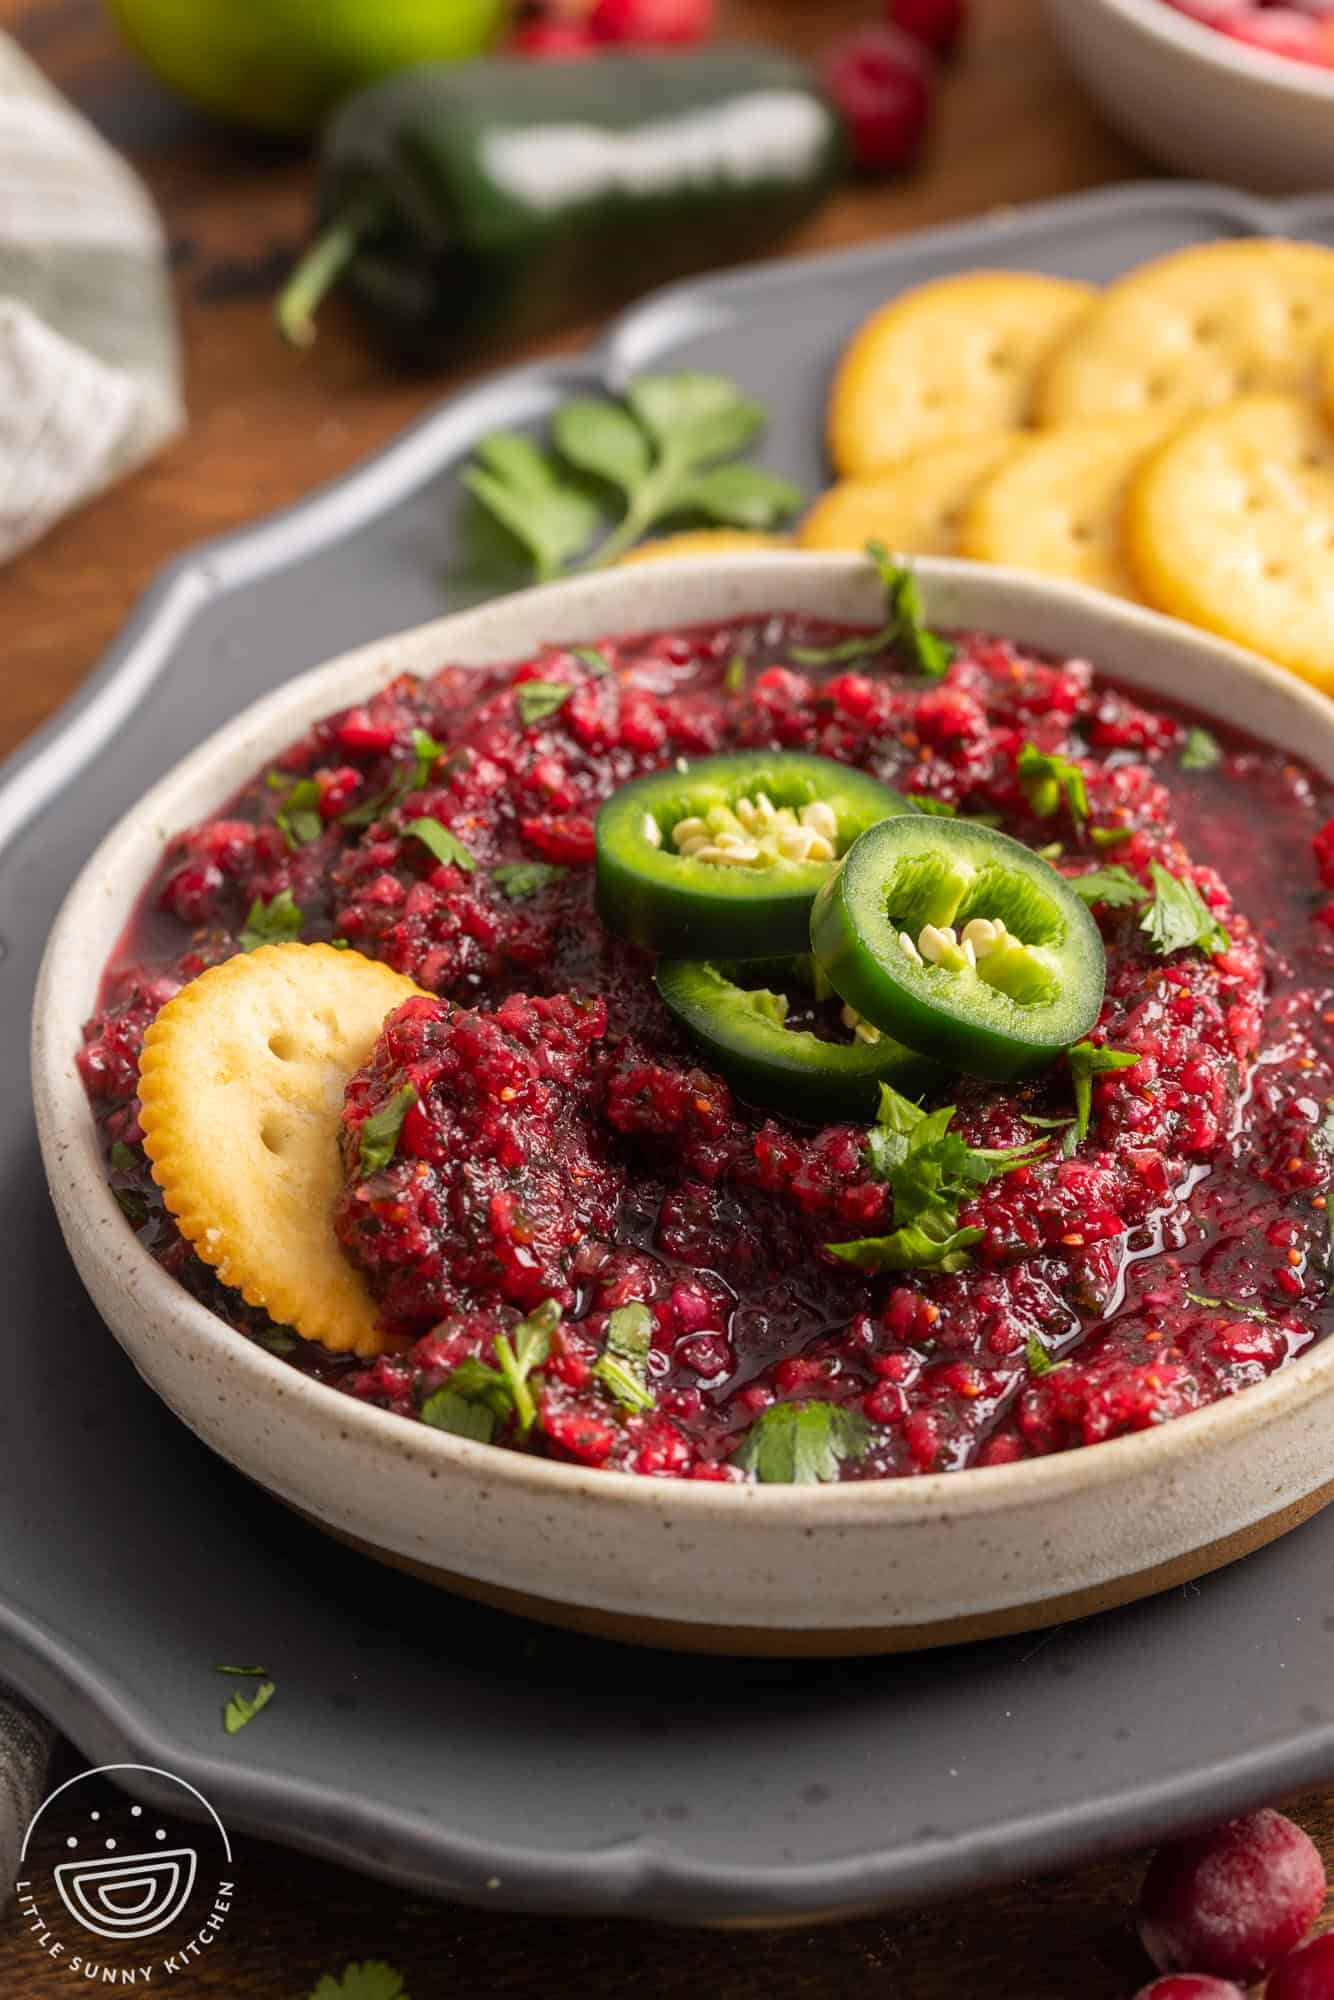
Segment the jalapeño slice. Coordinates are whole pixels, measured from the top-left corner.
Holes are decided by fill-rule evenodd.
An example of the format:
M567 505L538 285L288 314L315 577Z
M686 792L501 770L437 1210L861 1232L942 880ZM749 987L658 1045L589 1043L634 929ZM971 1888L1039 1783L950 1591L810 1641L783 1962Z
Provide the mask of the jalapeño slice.
M908 810L900 796L857 770L820 756L774 751L717 756L663 769L625 785L601 807L596 824L598 910L609 927L647 949L694 958L772 958L806 953L812 900L823 881L861 833L887 816Z
M1106 963L1101 938L1089 911L1056 870L1031 850L1004 834L972 823L905 816L888 820L862 836L820 891L811 914L811 943L818 962L841 997L883 1031L959 1070L1001 1082L1035 1074L1088 1033L1097 1020L1103 996Z
M782 976L796 968L663 959L656 968L656 984L663 1001L708 1063L749 1103L814 1123L874 1118L880 1099L880 1085L887 1082L904 1095L915 1095L945 1076L940 1066L872 1029L875 1040L828 1041L808 1030L787 1027L788 1000L783 993L737 983L746 976Z

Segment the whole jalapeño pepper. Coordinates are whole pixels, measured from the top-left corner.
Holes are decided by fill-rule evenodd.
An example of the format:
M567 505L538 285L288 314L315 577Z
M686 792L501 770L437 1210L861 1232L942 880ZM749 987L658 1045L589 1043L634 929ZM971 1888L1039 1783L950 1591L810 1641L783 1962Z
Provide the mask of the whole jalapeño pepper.
M299 345L314 338L314 310L335 284L359 306L378 337L400 358L426 364L495 336L524 337L596 315L611 304L674 277L752 255L784 235L816 207L843 166L843 139L837 116L806 68L774 50L716 46L686 53L620 51L578 62L533 65L506 58L411 69L347 98L328 128L322 166L319 234L278 301L278 324Z

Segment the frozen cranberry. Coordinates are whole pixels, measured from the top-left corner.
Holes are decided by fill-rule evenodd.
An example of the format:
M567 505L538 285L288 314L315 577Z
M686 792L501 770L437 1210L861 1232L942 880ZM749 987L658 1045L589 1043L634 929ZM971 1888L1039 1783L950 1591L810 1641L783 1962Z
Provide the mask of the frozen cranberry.
M1246 2000L1242 1990L1230 1981L1221 1980L1208 1975L1174 1974L1153 1982L1139 1991L1134 2000Z
M948 54L957 42L964 24L966 12L965 0L886 0L886 14L890 25L901 30L939 54Z
M555 60L578 59L598 52L600 41L587 26L576 22L546 21L529 23L516 29L510 38L509 47L513 54L536 60Z
M838 40L824 62L826 86L846 125L854 165L867 174L890 173L908 164L919 150L930 119L934 78L931 60L919 43L897 30L888 27L859 30Z
M708 39L715 26L715 0L597 0L590 17L590 27L594 35L605 41L634 43L653 46L685 45Z
M1164 1973L1199 1966L1221 1977L1251 1982L1299 1945L1318 1917L1326 1895L1325 1869L1317 1849L1305 1833L1281 1814L1268 1809L1227 1822L1211 1831L1162 1850L1155 1856L1141 1890L1138 1913L1140 1936L1151 1959Z
M1281 1963L1273 1973L1267 1991L1267 2000L1334 2000L1334 1933L1318 1939Z

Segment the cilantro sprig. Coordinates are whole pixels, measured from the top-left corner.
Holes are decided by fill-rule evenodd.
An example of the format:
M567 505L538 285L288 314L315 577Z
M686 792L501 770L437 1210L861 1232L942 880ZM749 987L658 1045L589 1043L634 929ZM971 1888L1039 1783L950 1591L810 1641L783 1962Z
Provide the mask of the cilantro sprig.
M515 1326L511 1335L497 1334L492 1342L494 1365L477 1358L465 1359L423 1403L419 1414L427 1425L484 1443L491 1443L500 1424L512 1420L520 1442L526 1442L538 1420L538 1408L530 1379L547 1363L561 1314L558 1302L550 1298Z
M1158 955L1167 956L1184 949L1198 948L1211 955L1229 950L1231 941L1228 933L1204 901L1194 883L1174 876L1156 861L1149 865L1154 887L1153 898L1140 923L1140 929L1149 936Z
M897 1271L922 1268L951 1273L968 1268L971 1248L985 1233L977 1227L959 1227L959 1206L991 1180L1035 1160L1051 1142L1043 1137L1006 1149L974 1148L951 1128L957 1108L949 1105L930 1113L883 1083L877 1124L868 1135L867 1154L872 1173L892 1188L894 1230L884 1236L823 1246L833 1258L868 1271Z
M456 834L436 819L429 817L419 817L408 823L403 830L405 837L419 840L440 864L454 866L466 873L473 873L477 867L477 860Z
M856 1408L822 1401L776 1404L756 1419L733 1458L733 1463L754 1475L759 1483L798 1484L831 1483L839 1478L841 1464L865 1457L872 1439L872 1429L865 1417Z
M561 404L551 419L552 451L520 435L499 432L481 440L462 480L477 500L526 551L539 577L548 580L571 566L588 567L611 562L662 524L682 516L745 529L769 529L796 511L802 495L788 480L740 458L766 426L766 412L725 376L689 371L637 377L619 400L578 397ZM613 495L618 517L608 531L603 494Z
M934 679L943 676L953 657L954 649L926 626L924 604L918 580L910 568L896 564L883 544L875 540L866 542L865 551L880 573L886 596L886 622L873 633L857 635L827 648L796 646L790 652L796 664L817 666L845 664L895 648L904 653L915 670Z
M1050 818L1058 812L1063 801L1076 825L1080 825L1088 819L1090 810L1085 774L1077 763L1059 754L1042 752L1031 740L1021 749L1016 766L1017 777L1031 809L1038 818Z
M1092 1106L1092 1078L1097 1075L1138 1065L1141 1059L1138 1053L1105 1048L1087 1040L1069 1047L1067 1055L1073 1083L1076 1108L1076 1134L1079 1142L1088 1136Z

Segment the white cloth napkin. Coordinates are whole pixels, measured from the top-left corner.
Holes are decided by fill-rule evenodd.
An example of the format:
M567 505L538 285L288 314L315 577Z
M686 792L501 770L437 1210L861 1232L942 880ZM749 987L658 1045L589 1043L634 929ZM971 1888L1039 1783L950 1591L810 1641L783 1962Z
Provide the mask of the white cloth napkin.
M160 218L130 167L52 88L9 38L0 33L0 563L34 541L62 515L143 461L178 431L183 422L179 354Z

